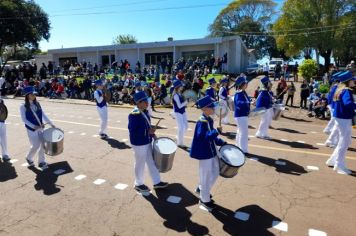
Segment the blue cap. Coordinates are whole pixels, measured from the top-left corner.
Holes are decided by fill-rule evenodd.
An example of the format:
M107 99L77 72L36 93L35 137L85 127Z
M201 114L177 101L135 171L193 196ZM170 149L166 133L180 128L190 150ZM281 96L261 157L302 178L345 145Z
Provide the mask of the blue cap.
M270 82L269 78L266 76L261 79L261 83L265 84L266 83Z
M100 86L104 84L103 83L102 80L96 80L95 83L96 86Z
M236 86L238 86L244 83L247 83L247 81L245 77L239 76L241 77L238 77L235 83Z
M228 83L228 79L226 78L225 78L221 80L220 83Z
M343 71L341 71L334 73L331 77L332 79L336 79L338 76L339 75L343 73Z
M175 80L173 83L173 87L175 88L183 86L182 82L179 80Z
M141 87L142 86L140 81L136 81L138 82L135 82L135 87Z
M347 72L344 72L338 75L338 80L339 78L340 82L346 82L352 79L353 79L352 73L349 71L345 71Z
M200 99L196 102L197 107L200 109L204 108L205 107L214 108L216 105L215 100L214 100L208 95Z
M134 99L135 103L137 103L143 101L147 101L148 99L147 95L144 91L140 91L134 94Z
M217 83L216 82L215 78L211 78L208 80L209 84Z
M23 89L23 93L25 96L29 94L37 94L33 86L28 86Z

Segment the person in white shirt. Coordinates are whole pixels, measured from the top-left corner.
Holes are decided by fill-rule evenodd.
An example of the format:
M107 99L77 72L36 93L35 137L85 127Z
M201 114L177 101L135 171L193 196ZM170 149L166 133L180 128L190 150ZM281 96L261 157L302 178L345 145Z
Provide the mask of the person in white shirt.
M182 82L179 80L175 80L173 84L174 89L173 96L173 106L175 117L177 124L177 143L179 147L185 147L183 143L184 135L186 131L188 128L188 124L187 117L185 109L186 109L187 103L181 93L182 89Z
M98 80L94 82L97 87L96 91L94 93L94 97L96 102L97 108L97 110L99 114L101 122L100 127L99 134L102 139L104 139L108 137L107 133L108 115L107 103L104 96L103 89L103 85L102 80Z

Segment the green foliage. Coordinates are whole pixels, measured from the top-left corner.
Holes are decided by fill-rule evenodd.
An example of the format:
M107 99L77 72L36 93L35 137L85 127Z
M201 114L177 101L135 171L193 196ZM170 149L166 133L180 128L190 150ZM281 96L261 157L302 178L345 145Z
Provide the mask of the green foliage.
M273 14L275 13L274 9L276 5L272 0L235 0L226 6L219 14L214 21L209 27L210 35L212 37L219 37L237 35L241 37L247 48L252 48L256 50L257 57L260 58L269 54L268 48L276 45L268 41L268 36L260 36L255 34L265 33L272 19ZM245 32L258 32L249 34ZM240 35L241 32L245 34Z
M116 44L133 44L138 42L138 41L135 36L128 34L126 35L119 35L115 38L114 38L112 43L115 45Z
M50 23L47 14L34 1L18 0L0 0L0 57L2 57L5 62L14 55L8 53L10 47L14 48L13 52L16 52L18 47L22 48L26 48L30 50L37 49L39 41L43 39L49 40L50 34ZM4 67L0 66L0 73ZM3 54L7 51L6 55Z
M318 65L317 65L316 61L315 61L311 59L306 59L308 60L304 60L302 64L300 65L299 70L300 71L303 78L305 79L309 82L312 77L316 75L318 69Z
M328 84L323 84L319 86L319 92L323 94L324 94L328 93L330 88Z

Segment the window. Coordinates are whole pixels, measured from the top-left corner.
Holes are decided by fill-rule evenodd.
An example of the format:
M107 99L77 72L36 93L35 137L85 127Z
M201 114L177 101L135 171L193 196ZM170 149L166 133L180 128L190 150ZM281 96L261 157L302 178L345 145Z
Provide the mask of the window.
M165 52L163 53L149 53L145 54L145 65L155 65L162 64L160 63L164 60L167 62L169 59L172 63L173 59L173 52Z
M193 59L194 61L198 56L201 59L210 58L214 56L214 50L208 50L204 51L194 51L186 52L182 52L182 57L187 60L189 59Z

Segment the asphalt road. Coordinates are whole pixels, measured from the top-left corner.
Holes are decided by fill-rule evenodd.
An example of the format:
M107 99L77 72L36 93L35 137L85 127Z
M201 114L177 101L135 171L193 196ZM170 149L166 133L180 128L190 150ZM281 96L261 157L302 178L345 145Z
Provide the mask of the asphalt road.
M250 120L250 151L253 155L240 170L238 176L231 179L219 178L212 193L219 208L210 213L198 207L198 196L193 193L198 181L198 162L190 158L185 150L179 149L176 154L172 170L162 175L162 179L171 183L167 189L151 193L148 197L137 194L133 189L133 154L128 140L127 117L130 110L122 108L109 108L109 140L98 139L99 119L95 106L58 103L46 100L41 101L41 105L54 124L65 131L64 153L56 157L46 157L51 167L48 171L31 170L23 166L29 146L26 130L19 117L20 100L5 99L9 112L7 128L8 146L12 164L0 163L0 235L175 235L179 233L198 235L343 235L354 235L356 231L355 221L356 203L356 172L349 176L337 174L324 164L333 150L321 145L327 137L321 132L327 122L306 118L304 110L292 109L285 113L286 117L272 123L273 128L269 131L273 139L269 141L254 138L259 119ZM154 113L154 117L164 117L157 132L159 137L167 136L173 138L176 134L176 123L169 115L170 109L159 109L159 113ZM185 137L185 143L189 146L192 139L195 122L201 114L192 107L188 112L189 128ZM356 171L356 146L354 137L347 155L347 167ZM223 138L230 143L234 143L235 125L225 125ZM146 182L149 187L153 186L146 171ZM233 123L232 114L229 121Z

